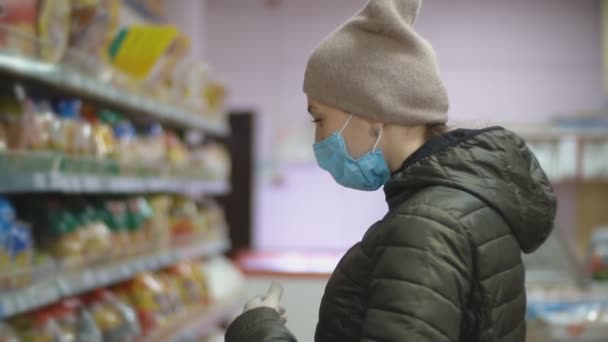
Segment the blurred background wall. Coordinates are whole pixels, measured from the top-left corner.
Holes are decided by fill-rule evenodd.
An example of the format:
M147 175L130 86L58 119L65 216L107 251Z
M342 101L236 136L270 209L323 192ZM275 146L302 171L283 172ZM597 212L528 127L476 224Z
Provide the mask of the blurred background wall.
M255 220L255 244L262 248L319 248L342 249L359 239L368 226L385 212L382 192L368 194L341 189L323 172L317 169L311 152L312 126L306 112L306 100L301 90L304 68L311 51L321 39L352 15L365 3L361 0L253 0L207 0L194 14L190 6L176 6L174 16L185 30L203 32L204 49L201 53L217 73L223 77L231 91L231 105L235 108L254 108L258 113L257 153L258 167ZM512 0L508 1L462 0L446 1L426 0L416 25L420 33L434 44L451 98L451 126L480 127L493 124L527 124L544 122L553 116L603 107L602 67L599 0ZM558 189L563 201L571 201L572 193L565 185ZM289 145L291 153L281 152L281 145ZM567 213L561 213L562 221L572 217Z

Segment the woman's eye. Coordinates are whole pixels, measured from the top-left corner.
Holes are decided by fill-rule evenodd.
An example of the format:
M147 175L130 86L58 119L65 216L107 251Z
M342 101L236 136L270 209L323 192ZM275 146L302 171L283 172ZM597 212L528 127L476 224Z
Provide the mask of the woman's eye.
M316 119L316 118L311 121L314 123L318 123L322 120L319 119Z

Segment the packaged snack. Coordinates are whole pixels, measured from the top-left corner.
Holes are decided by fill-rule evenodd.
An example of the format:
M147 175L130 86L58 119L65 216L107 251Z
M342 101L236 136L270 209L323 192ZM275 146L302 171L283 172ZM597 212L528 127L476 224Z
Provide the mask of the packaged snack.
M93 262L103 261L110 254L112 247L112 239L111 232L96 209L91 206L87 206L80 212L80 221L81 225L80 232L82 240L85 260Z
M83 297L100 330L103 337L103 342L116 342L129 341L138 336L139 336L139 324L136 317L135 311L111 292L107 290L97 290Z
M29 226L21 222L14 222L8 237L8 251L12 265L10 267L18 272L11 278L12 287L17 288L21 288L27 286L31 281L31 275L30 271L34 261L33 237Z
M165 136L163 128L160 124L156 123L148 126L144 136L141 140L141 142L138 147L137 159L141 161L142 165L149 167L160 167L166 159L166 153Z
M135 129L131 123L125 120L114 126L114 136L117 142L116 153L117 158L119 162L123 165L132 165L136 155L136 142L135 144L136 134Z
M46 244L54 256L60 260L65 267L71 268L81 266L84 262L84 247L81 235L79 231L79 222L70 212L60 207L52 206L48 212L48 222L52 239L49 239Z
M147 201L144 197L134 197L127 200L128 212L128 226L131 236L131 243L135 250L140 251L145 250L150 239L151 235L151 220L153 216L152 209Z
M44 60L51 63L58 63L63 57L68 47L71 15L70 0L42 0L40 3L40 12L38 28L39 36L42 42L40 49L40 57Z
M169 294L165 285L157 276L151 273L143 273L125 284L126 291L131 299L130 301L136 309L142 329L144 335L165 324L169 316L173 311Z
M104 222L112 233L112 257L121 257L133 252L131 245L131 235L129 229L127 206L124 200L117 199L109 199L104 202L101 210L99 214L103 217Z
M77 321L76 310L78 306L78 302L73 299L68 299L50 307L49 310L57 323L59 330L60 338L59 336L60 341L71 342L76 341L77 333Z
M12 129L16 129L17 138L14 148L19 150L36 149L41 149L48 145L49 136L45 132L46 122L45 124L46 117L39 114L34 102L26 93L24 88L20 85L16 85L14 88L16 98L21 107L21 111L17 112L17 116L13 118L14 120Z
M16 319L12 324L15 328L15 330L18 334L20 340L24 342L53 342L62 341L60 329L53 315L53 313L46 309L43 309Z
M183 196L179 196L175 198L172 210L172 221L171 228L172 236L175 241L182 242L191 241L192 238L197 236L200 227L197 226L198 220L198 210L195 203L189 198Z
M94 342L103 342L103 337L101 332L93 316L82 306L77 309L76 337L76 341L81 342L81 341Z
M169 210L172 206L172 197L165 195L158 195L150 198L149 202L152 209L153 215L149 222L149 229L151 237L151 241L153 241L154 245L158 247L165 247L169 244L171 237L171 222Z
M166 137L167 155L169 163L175 168L180 169L186 168L188 164L189 160L189 156L188 151L186 147L181 141L178 137L174 131L168 131L165 136Z
M61 122L53 110L52 103L51 105L50 101L42 100L37 102L38 114L39 130L42 135L40 139L43 149L64 151L66 148L64 141L61 135Z
M81 116L82 101L74 99L69 99L65 100L62 100L57 103L57 108L58 114L61 120L62 133L65 139L65 143L67 147L67 152L76 155L91 155L94 149L92 145L94 140L91 124L85 120L81 120L80 114Z
M207 300L207 289L205 277L200 267L195 267L191 262L183 262L170 267L165 271L169 274L172 275L175 280L175 285L178 289L181 298L184 303L194 304L203 302Z
M2 6L2 15L0 18L0 50L30 57L34 57L36 51L35 36L36 38L37 5L37 0L3 0L1 4Z
M149 76L153 68L164 55L171 44L180 33L175 27L169 26L143 25L135 25L121 29L116 35L109 47L109 54L111 63L119 70L129 75L135 79L144 79Z

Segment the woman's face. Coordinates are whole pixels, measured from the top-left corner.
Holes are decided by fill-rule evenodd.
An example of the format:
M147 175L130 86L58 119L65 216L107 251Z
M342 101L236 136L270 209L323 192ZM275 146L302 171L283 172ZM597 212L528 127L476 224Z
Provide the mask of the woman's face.
M355 116L354 115L342 133L346 144L348 153L352 158L357 159L373 149L374 144L377 138L377 134L374 129L373 123L365 119ZM315 124L315 143L325 140L333 133L342 129L349 118L350 114L335 108L320 103L309 98L308 105L308 110Z

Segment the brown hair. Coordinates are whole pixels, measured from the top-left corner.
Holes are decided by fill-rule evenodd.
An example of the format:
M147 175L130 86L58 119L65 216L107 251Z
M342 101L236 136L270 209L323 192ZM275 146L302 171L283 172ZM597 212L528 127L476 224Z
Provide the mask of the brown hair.
M445 124L431 124L426 126L426 139L427 141L431 139L442 135L448 132L448 126Z

